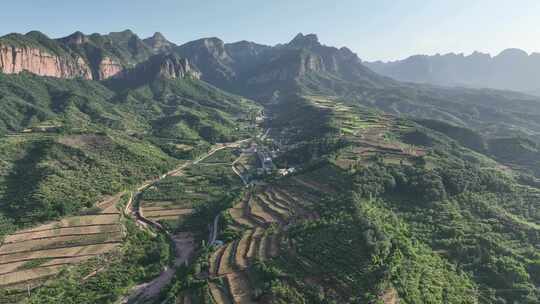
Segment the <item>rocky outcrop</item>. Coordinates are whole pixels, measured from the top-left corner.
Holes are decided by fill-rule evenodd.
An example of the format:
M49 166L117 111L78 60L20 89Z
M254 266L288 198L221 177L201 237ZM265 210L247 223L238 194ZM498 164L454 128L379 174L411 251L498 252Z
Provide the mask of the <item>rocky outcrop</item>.
M88 42L89 38L81 32L79 31L78 31L66 37L57 40L61 42L68 45L81 45Z
M173 52L184 58L187 58L191 63L197 67L202 74L202 79L208 82L221 87L226 87L231 81L237 77L236 72L233 66L233 60L226 51L224 42L217 38L204 38L184 44L173 49Z
M0 45L0 72L7 74L15 74L26 71L42 76L48 76L62 78L77 78L92 79L92 74L91 69L82 57L61 56L55 55L40 48L26 46Z
M98 34L86 35L80 32L76 32L64 38L52 39L41 33L34 31L23 35L15 33L0 37L0 73L15 74L25 71L41 76L47 76L61 78L80 78L98 80L103 80L115 77L121 77L124 70L146 60L154 54L151 47L147 45L129 30L120 32L103 35ZM161 35L157 35L155 43L158 47L168 43Z
M157 74L158 78L172 79L183 78L187 76L190 76L198 79L201 74L190 65L188 60L184 58L180 58L173 55L159 56L156 57L160 57L159 62L159 71Z
M382 81L380 77L361 64L361 61L356 54L346 48L339 49L334 47L325 46L319 42L317 35L313 34L304 35L300 33L291 41L287 44L275 46L270 52L272 60L262 65L253 72L248 79L248 84L265 84L275 82L283 82L308 76L321 76L324 78L330 76L335 80L355 82L360 82L360 81L374 85Z
M160 54L153 56L145 62L139 64L135 67L124 72L119 78L130 81L135 84L144 83L159 79L181 79L186 77L190 77L198 79L200 78L200 72L192 66L187 59L182 58L175 54L167 53L169 54Z
M317 56L313 54L302 54L300 63L299 75L302 76L309 72L319 72L324 71L324 63L321 57Z
M277 82L287 82L306 75L312 72L320 72L324 71L324 64L321 57L306 51L299 49L289 49L281 51L280 55L273 60L262 66L247 80L248 84L258 84L258 85Z
M109 57L104 57L101 61L99 65L98 72L98 77L100 78L95 80L104 80L113 77L119 77L121 76L123 71L124 71L124 67Z
M226 44L218 38L206 38L190 42L175 48L171 51L189 59L201 72L201 79L223 89L247 95L253 98L265 98L273 95L276 90L289 89L297 82L311 82L336 87L333 83L340 82L362 83L374 87L379 87L390 80L380 76L363 66L358 56L347 48L336 48L323 45L315 34L299 34L288 43L274 46L267 46L245 41Z
M305 35L301 33L299 33L294 39L290 41L288 45L289 47L308 48L320 47L321 45L319 41L318 36L315 34L309 34Z

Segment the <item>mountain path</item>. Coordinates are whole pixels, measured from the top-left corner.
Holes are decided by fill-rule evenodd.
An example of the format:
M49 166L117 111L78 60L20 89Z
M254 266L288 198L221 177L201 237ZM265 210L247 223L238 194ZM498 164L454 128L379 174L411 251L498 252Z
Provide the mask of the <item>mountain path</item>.
M174 267L165 267L159 276L149 282L138 285L133 288L126 297L120 300L120 303L140 303L158 296L161 290L174 278L175 272L175 267L185 264L187 265L195 249L194 239L192 233L183 232L172 235L158 223L144 217L140 210L134 210L133 203L144 190L160 181L160 180L169 176L176 176L183 170L189 166L198 164L220 150L230 148L239 147L241 143L251 140L249 138L235 142L226 144L221 144L194 161L189 161L177 168L165 174L154 180L146 182L137 189L137 193L133 194L128 203L124 211L125 213L130 215L136 219L138 223L144 227L148 226L152 226L158 230L164 231L171 239L175 247L175 254ZM217 215L214 220L210 239L212 244L217 238L219 222L219 215ZM239 175L244 183L244 178L239 173Z

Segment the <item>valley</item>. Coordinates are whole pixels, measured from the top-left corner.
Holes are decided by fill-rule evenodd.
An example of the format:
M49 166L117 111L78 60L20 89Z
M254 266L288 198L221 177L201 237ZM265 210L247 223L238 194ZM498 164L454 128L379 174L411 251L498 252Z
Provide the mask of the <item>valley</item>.
M537 303L540 296L540 197L539 98L514 92L443 87L399 82L379 75L367 68L351 50L323 45L314 34L299 34L290 42L270 47L250 42L225 43L218 38L205 38L177 46L158 33L144 40L129 30L103 35L78 33L55 40L37 32L0 37L1 63L0 92L0 303L204 303L208 304L287 303L472 303Z

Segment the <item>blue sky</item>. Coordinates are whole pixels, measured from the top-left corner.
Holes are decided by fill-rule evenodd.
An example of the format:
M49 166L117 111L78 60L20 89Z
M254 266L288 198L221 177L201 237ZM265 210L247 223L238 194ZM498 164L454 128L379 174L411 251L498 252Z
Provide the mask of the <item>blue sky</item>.
M244 39L271 45L291 40L297 32L316 33L324 44L349 47L365 60L390 60L403 58L415 54L429 54L453 52L468 54L476 50L495 54L506 48L521 48L529 52L540 51L540 1L536 0L380 0L376 1L352 0L197 0L35 0L18 0L3 3L0 15L0 36L12 32L26 32L32 30L39 30L52 37L65 36L77 30L87 33L118 31L129 28L144 38L159 30L170 40L179 44L202 37L217 36L228 42Z

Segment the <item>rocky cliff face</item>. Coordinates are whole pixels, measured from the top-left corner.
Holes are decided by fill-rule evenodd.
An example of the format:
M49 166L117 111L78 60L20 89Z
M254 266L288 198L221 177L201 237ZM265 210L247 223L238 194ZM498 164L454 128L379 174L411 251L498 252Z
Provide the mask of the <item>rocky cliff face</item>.
M25 71L41 76L45 76L61 78L80 78L87 79L102 80L121 75L124 67L110 57L104 57L95 69L97 73L93 75L91 66L88 61L78 56L64 56L54 55L46 51L39 48L25 47L20 47L5 45L0 46L0 72L7 74L16 74Z
M171 54L165 55L159 55L155 56L148 61L148 64L156 66L152 67L155 69L155 76L159 78L170 79L178 79L183 78L189 76L199 79L201 73L192 67L187 59L178 57L178 56Z
M186 58L201 72L201 79L212 84L222 88L228 87L237 77L237 71L234 66L234 61L229 55L226 49L223 41L217 38L205 38L189 42L175 48L171 51L173 52L181 57Z
M26 71L42 76L48 76L62 78L77 78L92 79L91 68L83 58L79 57L69 57L54 55L51 53L36 47L5 45L0 45L0 72L7 74L14 74Z
M290 43L273 46L267 46L245 41L227 44L217 38L206 38L184 44L173 49L172 52L189 59L201 72L201 78L205 81L224 89L256 98L264 98L275 91L288 87L293 83L305 81L314 82L317 78L326 84L337 81L357 83L361 82L367 85L376 86L389 81L385 78L377 75L363 65L357 55L346 48L338 48L322 45L315 34L298 34Z
M26 71L41 76L46 76L62 78L79 78L99 80L122 76L124 70L146 60L154 54L151 47L138 38L135 34L128 30L121 32L104 35L96 34L88 35L78 32L60 39L52 39L39 32L30 32L24 35L20 34L10 34L0 38L0 72L7 74L14 74ZM160 35L154 36L155 48L163 48L168 42Z
M265 51L265 55L269 54L270 61L264 63L250 72L247 76L247 84L265 85L290 82L292 80L303 82L304 80L311 82L318 78L325 83L336 82L348 82L357 83L361 82L367 85L374 86L378 86L387 81L361 64L361 61L356 54L346 48L339 49L334 47L325 46L320 43L317 36L313 34L304 35L299 33L290 43L273 47L270 51ZM321 81L320 85L324 85Z
M190 64L188 60L177 55L168 53L169 54L160 54L153 56L146 61L137 65L136 67L126 70L118 77L128 81L134 84L138 84L160 79L179 79L189 77L200 79L200 72Z
M124 71L124 67L109 57L104 57L101 61L99 65L98 71L99 79L95 79L98 80L104 80L113 77L119 77L121 76L123 71Z
M281 47L285 48L294 49L302 51L302 65L300 71L300 77L310 72L330 74L344 80L353 82L364 81L375 85L383 81L380 77L364 66L358 56L349 49L344 47L339 49L334 47L323 45L319 42L317 35L313 34L304 35L300 33L291 42Z

